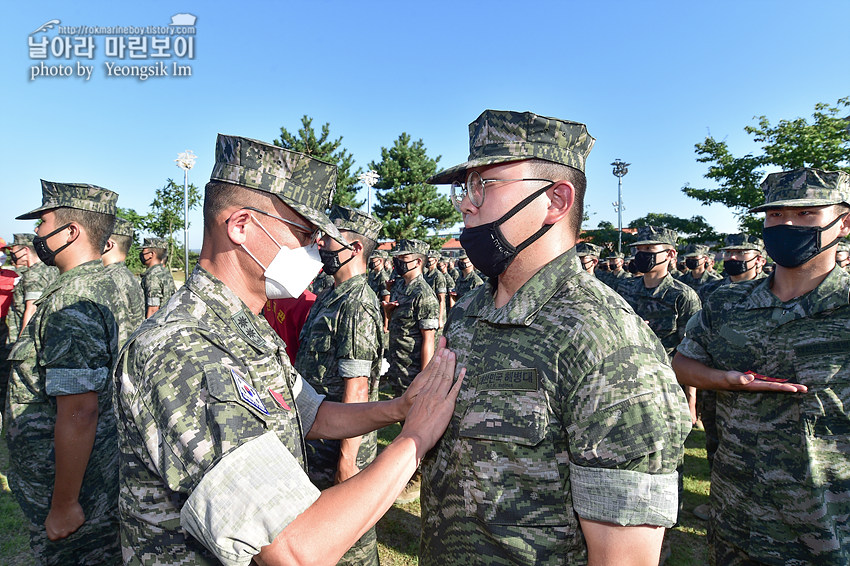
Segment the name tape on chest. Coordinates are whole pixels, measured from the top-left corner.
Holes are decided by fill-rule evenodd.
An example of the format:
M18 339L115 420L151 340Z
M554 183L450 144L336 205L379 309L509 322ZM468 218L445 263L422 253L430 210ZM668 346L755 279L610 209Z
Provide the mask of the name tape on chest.
M479 375L476 384L476 390L480 391L507 390L530 391L537 391L539 384L537 370L532 368L520 368L518 369L513 369L493 371Z
M238 373L236 369L231 369L231 374L241 399L260 412L265 415L270 415L256 389L252 386Z

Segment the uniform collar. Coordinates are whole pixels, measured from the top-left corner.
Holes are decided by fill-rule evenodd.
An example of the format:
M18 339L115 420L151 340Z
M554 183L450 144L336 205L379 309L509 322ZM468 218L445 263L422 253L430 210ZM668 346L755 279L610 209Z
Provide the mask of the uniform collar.
M35 301L36 306L42 303L58 289L65 285L68 280L87 274L102 271L104 267L100 259L96 259L80 264L61 274L45 289L41 297ZM36 266L32 266L30 269L36 268ZM45 267L50 267L45 264Z
M753 280L758 282L742 306L747 309L778 307L788 311L792 311L799 317L807 317L821 312L833 310L839 307L847 305L850 300L850 275L837 265L816 288L802 296L789 301L783 302L771 292L771 285L775 276L774 272L766 278Z
M543 306L570 280L581 275L582 270L574 247L543 266L510 299L502 308L495 308L492 287L487 288L489 292L481 292L476 295L473 302L467 310L467 316L480 318L494 324L521 326L530 326Z
M327 290L328 297L324 304L332 304L348 294L350 290L359 285L365 285L367 275L364 273L353 276L339 284L332 287Z

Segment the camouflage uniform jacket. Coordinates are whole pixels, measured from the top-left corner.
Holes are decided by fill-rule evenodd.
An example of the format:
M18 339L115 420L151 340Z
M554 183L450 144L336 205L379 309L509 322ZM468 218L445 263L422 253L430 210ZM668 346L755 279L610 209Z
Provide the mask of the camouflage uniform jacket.
M162 264L157 264L152 266L145 271L141 278L141 286L144 292L145 302L146 307L163 307L176 289L176 285L172 276L168 269Z
M126 266L124 261L113 263L105 267L105 271L113 280L119 291L118 295L113 298L112 305L118 328L119 347L123 345L129 337L146 318L144 294L138 279Z
M650 289L645 287L643 277L624 280L618 287L618 291L640 317L647 321L650 327L662 343L669 356L672 356L685 334L687 322L701 307L698 295L690 287L668 275L657 287Z
M39 261L34 266L22 270L20 280L16 286L13 296L13 307L15 312L13 317L11 308L9 314L10 342L14 342L20 334L21 326L27 301L36 301L42 296L44 292L59 276L59 269ZM20 294L16 295L20 288Z
M782 302L770 291L772 277L723 286L710 296L699 315L690 320L686 337L677 351L714 369L753 372L809 386L806 394L761 393L717 391L717 415L720 443L712 466L711 493L715 547L733 545L748 552L750 559L767 564L850 564L850 419L850 302L850 276L836 267L816 289L792 301Z
M324 290L334 286L334 280L332 276L322 271L316 277L311 283L308 288L308 290L317 295L321 294Z
M123 347L115 371L121 478L119 504L122 549L126 563L135 565L210 564L245 564L319 496L304 472L304 436L311 427L322 398L291 367L283 343L263 318L252 313L230 289L201 267L196 267L187 282L167 304L144 322Z
M383 269L376 270L370 270L368 273L368 284L377 297L388 295L390 293L387 289L386 284L389 279L389 273Z
M387 348L389 368L387 372L387 377L400 378L409 383L421 369L422 330L436 330L438 326L438 301L433 291L421 275L407 283L402 276L397 278L391 290L390 301L400 303L392 312L389 323L389 340Z
M422 532L420 556L421 565L559 565L587 563L587 550L577 517L625 525L672 525L677 517L677 466L690 425L686 403L660 342L622 299L581 269L573 249L541 268L502 308L495 308L490 287L483 286L465 296L453 309L446 327L447 344L457 355L457 368L468 368L451 421L438 445L428 453L422 464Z
M703 285L697 290L701 303L704 304L712 293L722 286L724 286L732 283L730 276L725 276L721 279L709 281ZM767 277L764 273L760 272L754 279L762 279Z
M694 290L697 291L704 285L711 282L721 280L724 278L715 272L705 269L699 279L694 278L692 271L682 275L678 280L686 284Z
M27 266L15 269L18 273L18 277L15 282L15 286L12 297L12 301L7 316L6 321L9 331L9 336L8 340L9 344L13 344L17 339L20 333L25 308L23 276L28 269Z
M12 366L7 402L7 438L10 455L9 482L20 506L31 523L41 529L49 511L55 476L53 455L56 418L56 397L94 392L98 394L98 414L95 440L78 498L86 517L86 523L62 543L71 549L89 542L118 557L116 508L118 480L116 424L112 398L113 388L109 373L118 352L117 327L109 302L119 292L98 259L80 265L60 275L35 302L38 308L8 356Z
M459 300L468 292L484 284L483 281L474 270L466 275L461 273L460 277L457 279L455 287L455 292L457 296L457 300Z
M377 401L383 348L383 323L377 298L367 284L366 275L361 273L323 292L314 304L300 334L300 346L295 365L296 370L321 394L331 401L343 402L344 379L365 376L369 379L369 401ZM333 484L339 458L339 440L310 440L308 444L307 458L311 479L330 480L314 482L319 488L326 488ZM375 458L377 447L377 431L362 436L356 464L362 469Z

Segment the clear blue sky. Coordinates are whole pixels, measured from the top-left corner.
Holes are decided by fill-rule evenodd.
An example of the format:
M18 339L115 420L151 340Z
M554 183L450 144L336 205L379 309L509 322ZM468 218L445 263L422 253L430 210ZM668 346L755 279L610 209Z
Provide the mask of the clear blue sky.
M0 236L32 230L32 221L14 221L14 217L40 204L40 179L98 184L120 193L119 205L147 213L155 189L171 176L182 183L182 171L173 164L178 153L190 148L199 156L189 180L202 187L211 172L215 136L219 132L272 141L282 126L296 131L304 114L312 116L316 127L326 121L363 168L404 132L421 139L444 168L467 159L467 125L485 108L511 109L585 122L597 142L588 161L590 228L607 219L615 224L616 181L609 163L618 157L633 164L624 180L624 223L653 211L689 217L699 213L721 231L735 231L735 217L721 206L704 207L680 193L682 185L713 186L702 177L707 167L695 161L694 146L709 134L728 141L736 155L759 150L743 130L759 114L777 120L811 115L815 102L831 102L850 93L850 2L746 1L698 2L468 2L248 1L240 3L205 0L181 2L18 2L6 5L0 37L4 109L0 142L3 206L0 215ZM96 37L96 60L48 60L46 64L95 64L92 78L30 78L29 36L45 22L57 18L63 26L166 26L177 12L197 15L194 60L179 60L193 68L190 78L156 77L143 81L105 76L104 38ZM200 212L191 216L190 248L201 246Z

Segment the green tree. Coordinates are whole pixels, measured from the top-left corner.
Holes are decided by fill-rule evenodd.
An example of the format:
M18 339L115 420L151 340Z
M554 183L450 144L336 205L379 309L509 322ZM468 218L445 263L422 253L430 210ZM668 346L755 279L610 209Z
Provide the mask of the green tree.
M381 161L369 163L369 168L375 170L381 179L375 185L377 200L374 213L384 224L382 234L390 239L414 238L427 241L432 247L440 247L447 238L440 238L436 233L452 226L461 220L461 216L447 197L439 194L436 187L424 181L436 172L439 158L429 158L422 139L412 142L408 133L402 133L390 148L381 147ZM435 235L429 235L429 231L433 231Z
M157 237L168 239L169 243L167 266L170 270L172 266L183 267L183 248L175 240L174 233L183 228L184 198L184 190L182 185L176 183L173 179L169 178L163 187L156 190L155 198L151 205L151 211L146 217L144 227ZM194 209L200 204L202 199L200 191L195 185L190 183L188 187L188 206L190 210Z
M337 166L337 186L333 201L334 204L356 208L362 207L365 201L356 200L358 177L362 170L351 171L354 161L352 154L342 147L342 136L334 140L330 139L330 127L328 122L321 127L321 132L318 136L312 125L312 118L305 115L301 119L302 127L297 131L297 135L292 134L284 127L280 128L281 132L280 139L274 140L274 144L285 149L294 150L324 161L332 163Z
M747 209L763 203L763 195L758 184L764 176L768 165L786 170L802 167L815 167L830 170L842 169L850 171L850 123L847 117L839 117L838 113L850 106L850 97L843 97L834 105L816 103L811 124L804 118L780 121L773 126L765 115L758 117L758 126L745 126L745 131L753 136L754 141L761 144L762 154L758 155L748 154L742 157L734 156L725 141L719 141L709 136L701 143L694 144L698 162L708 164L708 172L703 176L716 182L719 186L713 189L697 188L686 185L681 189L685 194L700 201L704 204L721 203L731 208L738 218L742 229L754 234L761 234L761 219L747 213Z
M125 262L128 268L135 273L139 273L144 270L139 257L139 253L141 249L139 236L140 232L146 225L148 219L147 215L140 215L134 209L118 207L115 215L132 223L135 229L135 235Z
M668 228L677 231L681 239L687 243L702 243L715 241L719 241L721 237L707 221L701 216L695 216L689 219L682 218L666 213L650 213L642 217L631 221L628 226L631 228L637 228L643 226L655 226Z
M582 230L580 237L581 240L601 246L609 252L616 251L619 238L619 231L611 222L603 220L599 222L596 229ZM628 249L630 242L635 241L633 235L623 231L622 238L622 242L623 246L622 251L628 255Z

